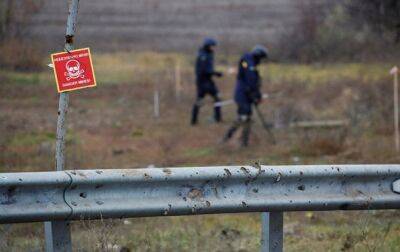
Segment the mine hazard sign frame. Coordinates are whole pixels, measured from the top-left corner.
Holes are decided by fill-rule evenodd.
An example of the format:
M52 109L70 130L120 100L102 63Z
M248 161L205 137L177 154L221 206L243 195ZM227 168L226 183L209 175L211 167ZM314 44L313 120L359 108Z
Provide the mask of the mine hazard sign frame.
M51 58L53 66L54 73L57 85L57 89L59 93L76 90L93 87L97 86L91 55L90 48L83 48L64 52L51 54Z

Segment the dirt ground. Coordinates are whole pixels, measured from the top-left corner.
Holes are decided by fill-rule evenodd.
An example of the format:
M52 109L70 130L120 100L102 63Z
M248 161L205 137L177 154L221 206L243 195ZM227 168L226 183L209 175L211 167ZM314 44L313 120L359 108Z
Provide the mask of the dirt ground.
M382 74L387 66L303 66L273 65L263 70L265 82L264 91L273 95L262 104L262 110L268 120L280 127L274 130L278 143L273 146L255 116L250 148L240 148L237 137L227 144L219 144L223 134L235 117L235 106L223 107L224 123L218 124L213 123L211 98L202 109L200 124L195 127L189 126L190 111L194 96L193 77L191 71L191 61L184 59L182 76L184 91L180 100L175 99L173 70L167 68L172 56L140 55L135 57L130 69L135 69L135 61L150 62L154 56L161 62L159 66L120 73L107 66L111 60L115 65L128 60L126 56L112 55L98 55L97 64L99 85L95 88L71 93L68 115L67 158L67 169L74 169L169 167L244 164L292 164L399 163L400 157L393 149L391 94L391 80ZM143 218L124 220L81 221L73 224L74 247L76 251L117 251L125 246L134 251L258 251L260 244L260 214L238 214L183 217ZM51 73L12 73L1 71L0 78L0 172L45 171L54 170L54 147L58 99L52 79ZM289 213L285 215L285 250L290 251L397 251L400 247L400 224L398 211L366 211L358 212ZM4 225L0 227L1 240L0 251L39 251L43 249L43 224ZM348 127L324 130L318 129L307 131L287 127L298 120L345 119L350 123ZM224 99L230 99L235 76L228 76L218 82ZM161 116L155 119L153 111L153 92L157 87L161 93ZM227 69L230 64L228 59L221 69ZM292 77L282 74L289 69Z

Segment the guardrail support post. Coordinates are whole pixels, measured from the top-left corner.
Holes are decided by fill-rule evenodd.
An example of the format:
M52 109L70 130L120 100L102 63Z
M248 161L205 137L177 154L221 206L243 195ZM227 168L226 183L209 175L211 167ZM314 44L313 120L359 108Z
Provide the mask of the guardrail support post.
M46 251L49 252L59 251L66 252L72 251L70 224L68 221L54 221L50 222L45 222L45 231ZM66 127L66 116L68 108L69 99L69 95L66 91L60 94L59 102L57 128L56 143L56 170L61 171L65 169L65 149ZM74 49L73 45L77 22L78 9L80 0L69 0L69 11L66 28L66 35L65 50L70 51Z
M70 230L69 222L63 221L54 221L50 222L45 222L46 238L45 236L46 246L46 252L55 252L53 251L67 252L72 251L71 235Z
M283 252L283 212L266 212L262 214L262 233L261 248L261 252Z

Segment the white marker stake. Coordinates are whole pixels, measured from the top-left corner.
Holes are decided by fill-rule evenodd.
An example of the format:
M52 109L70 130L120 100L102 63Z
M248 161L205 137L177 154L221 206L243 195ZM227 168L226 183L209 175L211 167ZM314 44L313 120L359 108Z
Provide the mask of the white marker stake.
M157 90L155 90L154 95L154 115L157 119L160 115L159 100L159 91Z
M175 90L176 100L179 101L180 101L181 93L182 89L181 80L181 71L180 64L178 63L176 63L175 70Z
M398 76L399 70L397 66L395 66L391 69L390 74L394 76L394 117L395 141L396 150L397 152L400 150L399 127L399 117L398 90Z

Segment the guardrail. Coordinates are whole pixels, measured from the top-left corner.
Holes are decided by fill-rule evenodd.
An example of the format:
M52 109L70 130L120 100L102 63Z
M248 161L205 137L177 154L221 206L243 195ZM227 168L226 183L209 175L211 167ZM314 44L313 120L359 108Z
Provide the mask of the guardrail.
M281 251L282 238L282 212L291 211L363 210L376 209L400 209L400 165L336 165L298 166L271 166L255 165L248 166L132 169L122 170L87 170L23 173L0 173L0 223L78 220L84 219L184 215L250 212L271 212L274 217L264 216L265 228L274 228L275 232L264 232L264 251Z

